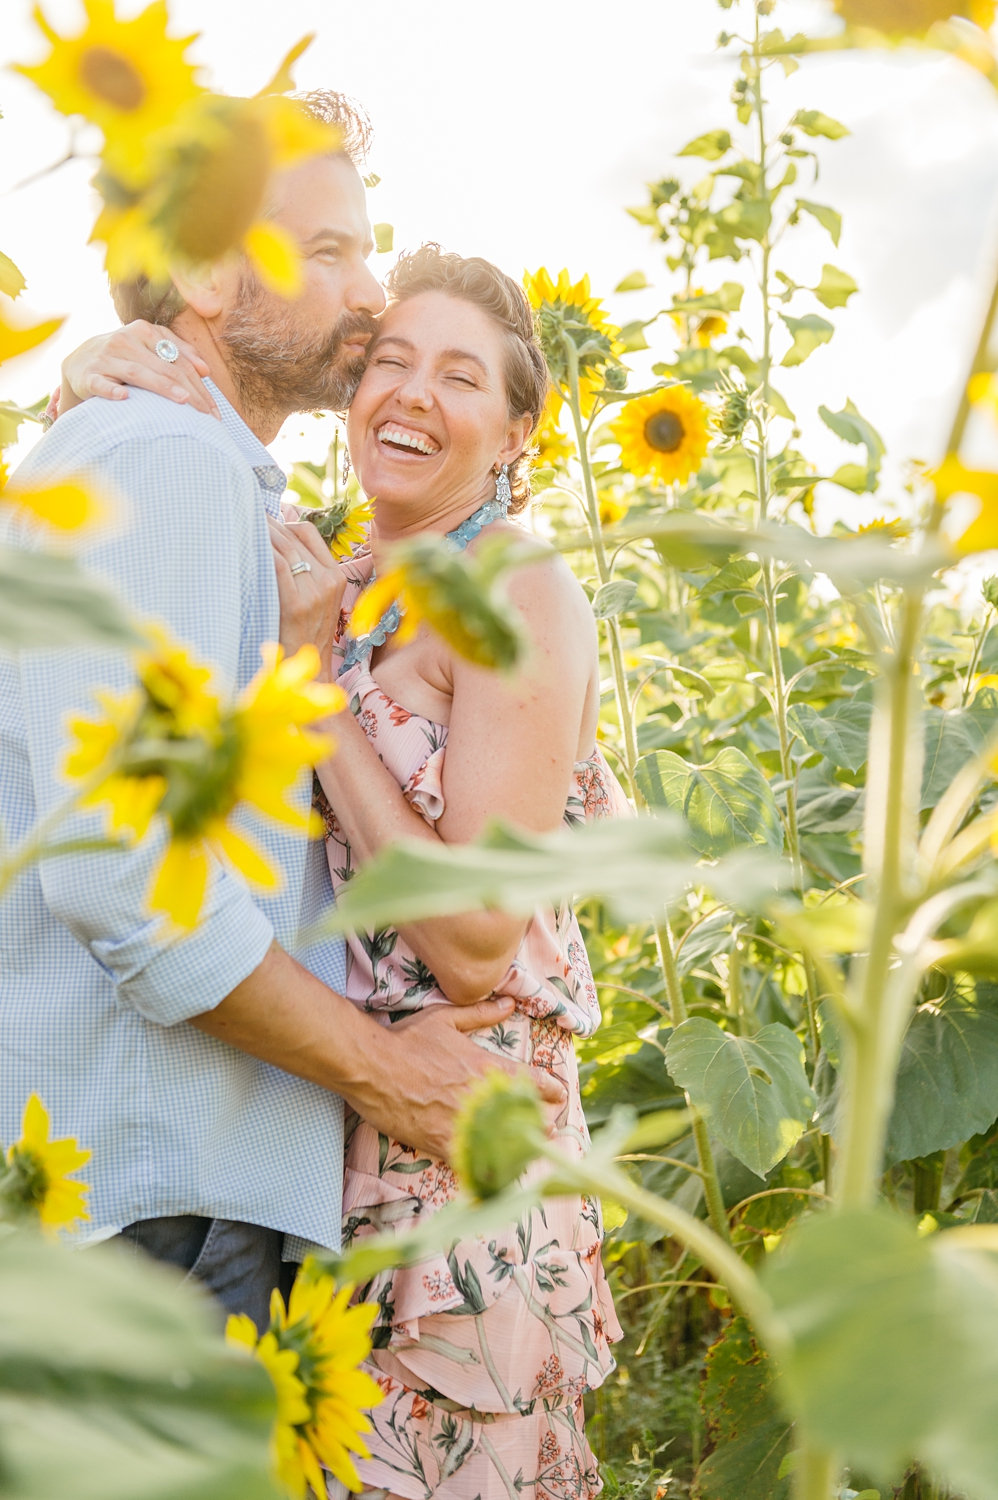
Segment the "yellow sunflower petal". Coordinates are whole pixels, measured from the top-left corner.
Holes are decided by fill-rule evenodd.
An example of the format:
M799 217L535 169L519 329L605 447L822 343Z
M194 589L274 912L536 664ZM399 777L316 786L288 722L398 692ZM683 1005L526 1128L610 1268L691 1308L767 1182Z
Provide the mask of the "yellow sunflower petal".
M298 244L291 235L272 222L257 220L243 236L243 249L265 285L280 296L291 299L300 295L303 284L302 258Z
M211 831L212 843L222 852L229 863L242 874L249 883L263 889L277 889L281 884L282 877L278 869L272 866L254 845L223 822L217 822Z
M204 900L208 874L208 862L203 843L199 840L191 841L174 838L170 841L154 879L149 898L151 909L164 912L179 928L190 929L196 926Z
M50 319L30 326L12 323L0 311L0 363L16 357L38 346L53 335L62 325L65 319L61 318Z
M935 487L937 503L944 504L955 494L965 494L976 497L980 502L980 512L956 540L956 547L962 553L998 549L998 473L967 468L951 453L937 469L928 475Z
M18 486L10 486L4 492L5 498L51 527L67 531L77 530L103 518L107 513L107 507L88 490L76 484L67 483L40 489L25 489Z

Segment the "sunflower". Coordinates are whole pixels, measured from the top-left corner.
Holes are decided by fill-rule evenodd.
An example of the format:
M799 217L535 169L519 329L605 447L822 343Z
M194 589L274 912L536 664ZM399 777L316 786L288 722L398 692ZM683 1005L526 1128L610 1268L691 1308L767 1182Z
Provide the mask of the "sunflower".
M567 269L562 269L555 280L543 266L537 272L524 274L523 284L535 316L540 341L555 387L564 395L569 389L569 364L565 344L566 338L576 349L581 405L584 416L590 414L604 382L604 373L608 366L618 366L623 347L618 330L609 320L600 300L592 295L588 274L574 283Z
M626 403L610 429L621 448L622 466L636 475L653 477L663 484L684 483L701 465L707 452L709 414L703 403L683 386L673 385Z
M155 0L135 18L120 21L115 14L114 0L82 0L87 19L84 29L75 37L60 37L36 5L33 17L52 49L43 63L15 68L48 95L61 114L83 117L97 125L105 135L104 162L123 182L141 183L147 169L149 138L172 124L181 108L203 91L195 81L195 69L183 57L196 35L172 40L166 36L168 17L165 0Z
M68 1174L76 1171L90 1159L91 1152L80 1149L72 1138L49 1139L50 1119L38 1096L33 1093L25 1106L20 1137L6 1152L8 1171L2 1187L2 1198L19 1210L29 1209L37 1214L43 1228L47 1230L73 1227L77 1221L90 1218L85 1206L85 1196L89 1191L88 1185L70 1180Z
M697 348L709 348L715 338L723 337L727 330L727 320L722 314L715 311L697 312L694 308L687 311L670 313L671 319L681 333L685 333L690 345ZM706 299L707 295L702 287L692 287L686 300Z
M226 1330L228 1341L246 1346L271 1374L279 1402L273 1440L274 1463L279 1480L296 1500L302 1500L309 1486L318 1495L326 1494L323 1467L354 1491L362 1487L352 1456L370 1457L362 1435L372 1429L366 1413L384 1398L378 1383L359 1366L371 1351L370 1329L378 1308L373 1304L348 1305L353 1286L336 1287L333 1277L320 1271L313 1260L307 1258L293 1286L287 1307L278 1292L272 1293L269 1328L259 1339L252 1323L246 1316L230 1317Z
M534 435L533 441L536 446L536 465L541 466L560 467L574 454L574 446L559 425L558 414L562 404L562 398L557 392L551 391L545 404L538 427Z
M123 695L97 694L104 713L98 720L79 718L69 724L75 740L63 765L68 778L94 781L81 797L81 806L106 805L109 831L141 840L157 814L166 820L170 838L151 885L150 906L167 914L179 928L195 926L204 900L211 856L221 858L260 888L275 888L280 877L250 840L231 826L230 819L241 803L305 833L313 826L309 812L286 802L284 795L297 781L300 772L330 751L330 737L307 732L308 725L343 706L344 696L337 687L312 682L320 661L311 645L285 661L279 647L264 647L264 666L233 707L223 708L208 687L210 672L159 634L139 662L140 685Z
M936 23L959 17L969 20L986 32L993 24L996 10L995 0L834 0L834 8L849 24L878 30L890 37L922 36Z
M341 139L340 131L313 118L297 101L274 95L244 100L204 94L181 111L172 128L162 132L150 148L152 166L148 179L133 190L116 176L111 163L97 175L96 184L104 202L90 239L106 243L106 269L113 280L128 280L142 274L155 284L169 283L171 266L199 266L220 260L232 253L244 252L268 288L292 298L302 287L301 255L296 240L265 214L267 188L273 175L315 156L335 151Z
M326 542L332 555L339 558L345 558L351 555L356 548L367 540L373 513L373 500L356 493L352 498L346 495L337 503L317 509L302 511L302 519L311 521Z

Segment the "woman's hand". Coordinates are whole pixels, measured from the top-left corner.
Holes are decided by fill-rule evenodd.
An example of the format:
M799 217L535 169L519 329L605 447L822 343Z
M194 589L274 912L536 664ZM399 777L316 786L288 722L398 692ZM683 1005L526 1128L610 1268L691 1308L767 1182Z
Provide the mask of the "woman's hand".
M331 680L332 654L345 586L345 576L317 530L309 521L284 522L268 517L280 602L280 643L289 657L307 643L314 643L320 655L319 681Z
M59 416L92 395L112 399L127 399L127 385L139 387L218 418L220 413L202 378L210 374L209 367L192 346L175 335L170 329L139 319L110 333L96 336L75 349L63 362ZM165 338L179 351L177 360L169 363L155 353L155 345Z

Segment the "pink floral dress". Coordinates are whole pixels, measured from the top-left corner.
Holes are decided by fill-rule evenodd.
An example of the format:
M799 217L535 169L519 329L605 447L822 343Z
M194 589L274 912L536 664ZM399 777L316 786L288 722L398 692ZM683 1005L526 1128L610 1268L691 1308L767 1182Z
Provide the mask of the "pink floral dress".
M458 1242L437 1258L378 1275L355 1295L380 1306L368 1368L386 1395L372 1414L371 1459L357 1464L364 1484L413 1500L589 1500L603 1488L583 1428L582 1398L615 1368L609 1343L620 1335L600 1258L602 1235L600 1207L596 1198L568 1197L548 1201L503 1233ZM557 1134L566 1153L580 1158L588 1145L572 1037L591 1035L600 1019L595 985L574 912L568 904L536 913L496 993L513 995L517 1009L503 1024L473 1035L486 1050L550 1071L567 1090ZM355 1116L348 1125L344 1194L344 1242L403 1227L451 1200L458 1188L450 1166L385 1137ZM383 693L363 660L339 677L356 719L411 803L431 825L444 810L443 774L448 728L409 711ZM396 932L389 929L359 934L349 942L347 995L388 1025L393 1018L445 999L431 974ZM575 767L564 816L573 823L626 811L623 795L599 749ZM334 885L338 890L352 873L351 850L333 812L326 806L327 849ZM371 564L360 556L349 567L343 627Z

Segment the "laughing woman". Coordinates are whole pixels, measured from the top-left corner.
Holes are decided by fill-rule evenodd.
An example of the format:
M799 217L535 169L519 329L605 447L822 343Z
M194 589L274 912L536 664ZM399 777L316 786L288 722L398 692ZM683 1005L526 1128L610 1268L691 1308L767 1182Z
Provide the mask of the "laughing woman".
M472 666L425 626L406 636L396 603L366 636L351 632L352 608L396 541L429 533L473 552L483 535L523 536L513 517L528 501L526 449L545 401L546 375L523 290L488 262L449 255L430 245L400 261L388 280L389 299L347 420L349 448L362 488L377 500L370 542L347 560L343 608L334 637L315 641L350 702L335 724L336 754L317 769L329 862L337 890L367 861L402 837L444 846L472 841L493 818L537 833L622 811L624 801L596 743L599 685L595 624L586 596L557 553L512 572L507 587L529 645L523 663L507 677ZM495 1237L462 1241L435 1259L375 1276L356 1296L379 1306L369 1367L386 1396L372 1415L371 1456L357 1465L368 1493L405 1500L590 1500L602 1487L584 1431L583 1397L614 1368L609 1341L619 1334L600 1259L602 1224L597 1200L570 1196L548 1201ZM348 996L387 1024L425 1005L469 1003L491 993L514 997L512 1018L476 1039L499 1056L550 1072L566 1090L555 1133L566 1155L579 1159L588 1145L572 1037L590 1035L600 1021L594 983L575 916L566 904L522 920L494 910L358 934L350 943ZM458 1187L448 1163L424 1157L354 1117L346 1156L344 1239L353 1244L374 1233L401 1230L450 1200ZM298 617L289 538L279 535L282 635L293 650Z

